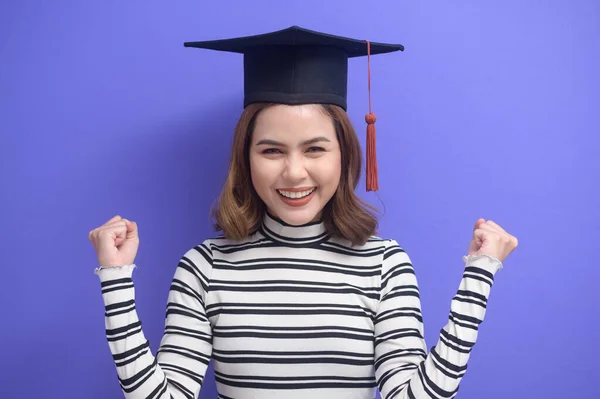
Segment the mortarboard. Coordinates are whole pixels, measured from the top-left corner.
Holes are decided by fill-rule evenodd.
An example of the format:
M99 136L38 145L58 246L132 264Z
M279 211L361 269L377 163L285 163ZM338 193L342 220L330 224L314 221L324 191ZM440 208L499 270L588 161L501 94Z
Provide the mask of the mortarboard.
M331 35L294 26L286 29L264 34L226 39L189 42L185 42L184 46L243 54L244 78L244 107L252 103L261 102L287 104L291 105L315 103L336 105L347 111L347 92L348 58L367 56L369 60L369 90L370 92L370 55L382 54L405 49L403 45L379 43ZM377 167L375 153L375 116L372 112L369 92L369 111L366 117L367 125L367 191L377 190Z

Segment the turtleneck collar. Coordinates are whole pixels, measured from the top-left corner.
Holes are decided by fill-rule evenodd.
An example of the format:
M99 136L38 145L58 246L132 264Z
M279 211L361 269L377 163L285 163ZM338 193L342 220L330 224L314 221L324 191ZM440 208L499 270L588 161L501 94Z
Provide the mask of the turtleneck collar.
M313 222L302 225L296 226L285 223L284 221L266 212L265 213L261 230L264 235L272 240L294 245L301 245L317 243L326 240L328 235L324 221Z

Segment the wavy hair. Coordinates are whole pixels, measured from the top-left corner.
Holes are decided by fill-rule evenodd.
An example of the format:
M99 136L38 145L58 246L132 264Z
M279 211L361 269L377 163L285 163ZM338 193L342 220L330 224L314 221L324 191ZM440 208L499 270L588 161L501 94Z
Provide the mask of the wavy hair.
M227 178L216 204L211 211L215 229L223 232L224 236L233 240L240 240L256 231L262 223L266 210L266 206L253 187L250 171L249 148L257 116L265 109L274 104L256 103L246 107L239 119L235 129ZM362 153L359 141L348 115L342 108L332 105L320 105L323 111L333 120L341 153L341 178L336 192L323 209L322 217L329 235L350 240L353 245L363 245L371 236L376 234L378 223L374 214L377 210L360 199L355 193L360 178L362 165Z

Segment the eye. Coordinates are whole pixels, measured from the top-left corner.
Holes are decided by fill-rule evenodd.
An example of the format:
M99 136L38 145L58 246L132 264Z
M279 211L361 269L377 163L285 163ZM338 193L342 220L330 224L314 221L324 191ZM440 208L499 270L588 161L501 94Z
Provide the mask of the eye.
M321 147L311 147L306 151L309 152L321 152L325 151L325 149Z
M268 148L264 150L263 149L262 154L277 154L282 152L279 149L275 148Z

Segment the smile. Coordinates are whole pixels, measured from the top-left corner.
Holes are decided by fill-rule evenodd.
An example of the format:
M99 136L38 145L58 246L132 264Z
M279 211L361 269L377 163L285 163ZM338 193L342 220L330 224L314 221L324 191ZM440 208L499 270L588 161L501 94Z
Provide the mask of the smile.
M292 199L298 199L306 197L313 193L316 188L315 187L311 188L311 189L303 191L288 191L277 189L277 191L281 196Z

